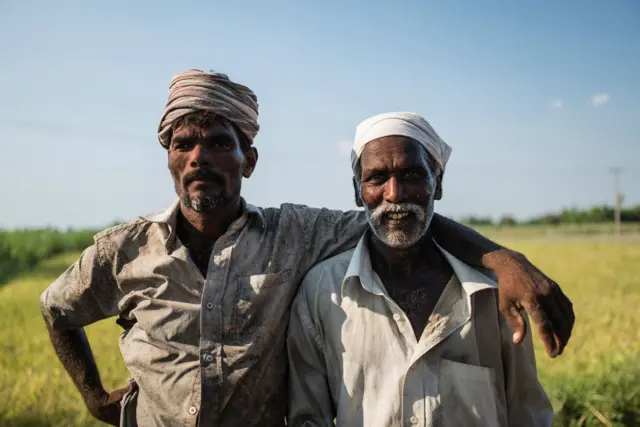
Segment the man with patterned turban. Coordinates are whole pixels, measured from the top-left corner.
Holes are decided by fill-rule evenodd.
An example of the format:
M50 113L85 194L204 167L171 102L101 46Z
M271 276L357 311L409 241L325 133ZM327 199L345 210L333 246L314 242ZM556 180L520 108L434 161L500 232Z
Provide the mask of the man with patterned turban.
M423 426L512 426L533 427L552 426L553 408L537 378L534 352L530 335L521 345L513 343L510 328L498 309L498 293L495 281L442 248L435 242L431 229L435 201L442 197L442 180L451 149L421 115L403 112L375 115L357 126L352 162L357 204L365 209L369 227L355 248L321 262L312 268L303 280L293 304L288 333L290 411L287 425L294 427L316 427L337 425L379 427L408 425Z
M168 152L168 165L178 197L168 208L98 233L92 246L40 296L41 307L55 351L82 395L91 414L112 425L135 426L283 426L287 408L287 358L285 347L290 305L303 275L316 263L355 246L367 226L367 216L361 211L344 212L285 203L279 208L257 208L241 198L241 180L252 177L259 155L253 143L259 129L257 99L251 90L218 73L189 70L176 75L170 83L168 101L158 129L159 142ZM499 282L502 311L510 315L519 342L525 336L525 323L518 309L525 308L541 331L551 357L561 353L571 333L574 319L571 304L557 285L527 261L523 255L501 247L453 221L434 215L430 225L435 240L444 248L472 266L493 270ZM90 324L114 316L125 329L120 338L120 350L131 376L129 387L111 392L105 391L82 328Z

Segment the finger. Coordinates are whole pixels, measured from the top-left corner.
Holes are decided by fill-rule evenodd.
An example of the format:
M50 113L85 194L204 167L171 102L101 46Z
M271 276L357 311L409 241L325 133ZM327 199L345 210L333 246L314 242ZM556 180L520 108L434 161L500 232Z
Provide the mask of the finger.
M529 316L536 327L547 353L551 358L555 358L557 356L558 348L558 343L557 343L552 323L541 305L534 299L529 298L523 304Z
M573 310L573 305L570 301L564 294L559 287L554 293L554 298L553 298L558 314L562 318L562 322L558 321L558 324L554 324L554 328L556 332L559 342L559 354L562 354L570 339L575 322L575 314Z
M505 317L511 329L513 334L512 339L515 344L519 344L522 340L526 334L526 323L524 319L517 306L510 302L505 301L501 301L499 305L500 306L500 310Z
M545 298L543 301L542 306L547 316L552 328L553 336L556 346L556 356L562 355L564 350L565 345L568 340L567 333L567 323L570 321L566 313L563 308L564 304L560 298Z
M129 388L123 388L112 391L109 395L107 403L108 404L119 403L117 402L121 401L124 396L129 390Z

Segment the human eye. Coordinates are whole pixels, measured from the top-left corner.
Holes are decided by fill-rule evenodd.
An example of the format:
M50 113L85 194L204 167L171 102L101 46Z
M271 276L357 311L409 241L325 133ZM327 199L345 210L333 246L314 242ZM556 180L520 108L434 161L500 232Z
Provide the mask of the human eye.
M217 149L226 150L231 149L234 147L234 143L231 139L227 138L217 138L212 142L212 146Z
M424 170L418 169L408 169L404 174L404 178L410 180L416 180L425 178L426 174Z
M385 174L379 172L375 172L371 174L370 174L367 180L368 182L375 183L383 183L386 179L386 178Z
M179 151L186 151L192 148L193 147L193 143L189 141L177 141L173 143L173 146L174 150Z

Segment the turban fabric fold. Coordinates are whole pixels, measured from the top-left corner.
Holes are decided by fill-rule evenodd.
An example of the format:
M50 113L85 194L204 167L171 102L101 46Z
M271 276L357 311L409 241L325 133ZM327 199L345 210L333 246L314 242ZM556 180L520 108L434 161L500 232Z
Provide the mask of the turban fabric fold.
M449 159L452 149L448 144L443 141L427 121L418 114L409 112L393 112L373 116L363 121L357 126L351 155L352 167L355 172L364 147L371 141L388 136L403 136L411 138L421 144L434 159L443 172Z
M171 132L171 126L177 120L191 113L198 112L209 112L222 117L234 123L248 138L252 143L259 130L257 98L253 91L244 85L232 81L224 74L191 69L177 74L171 80L168 93L168 99L158 129L158 139L163 147L168 148L170 144Z

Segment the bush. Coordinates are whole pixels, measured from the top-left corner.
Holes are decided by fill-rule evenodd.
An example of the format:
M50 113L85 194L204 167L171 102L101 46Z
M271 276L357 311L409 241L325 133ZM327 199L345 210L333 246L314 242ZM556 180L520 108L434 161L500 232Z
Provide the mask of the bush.
M513 217L508 215L505 215L500 218L498 225L501 227L512 227L518 225L518 224L517 220Z
M4 284L14 275L20 272L33 267L42 260L61 253L71 251L81 251L92 244L95 231L91 230L70 231L64 232L51 229L26 229L14 231L0 231L0 285Z

